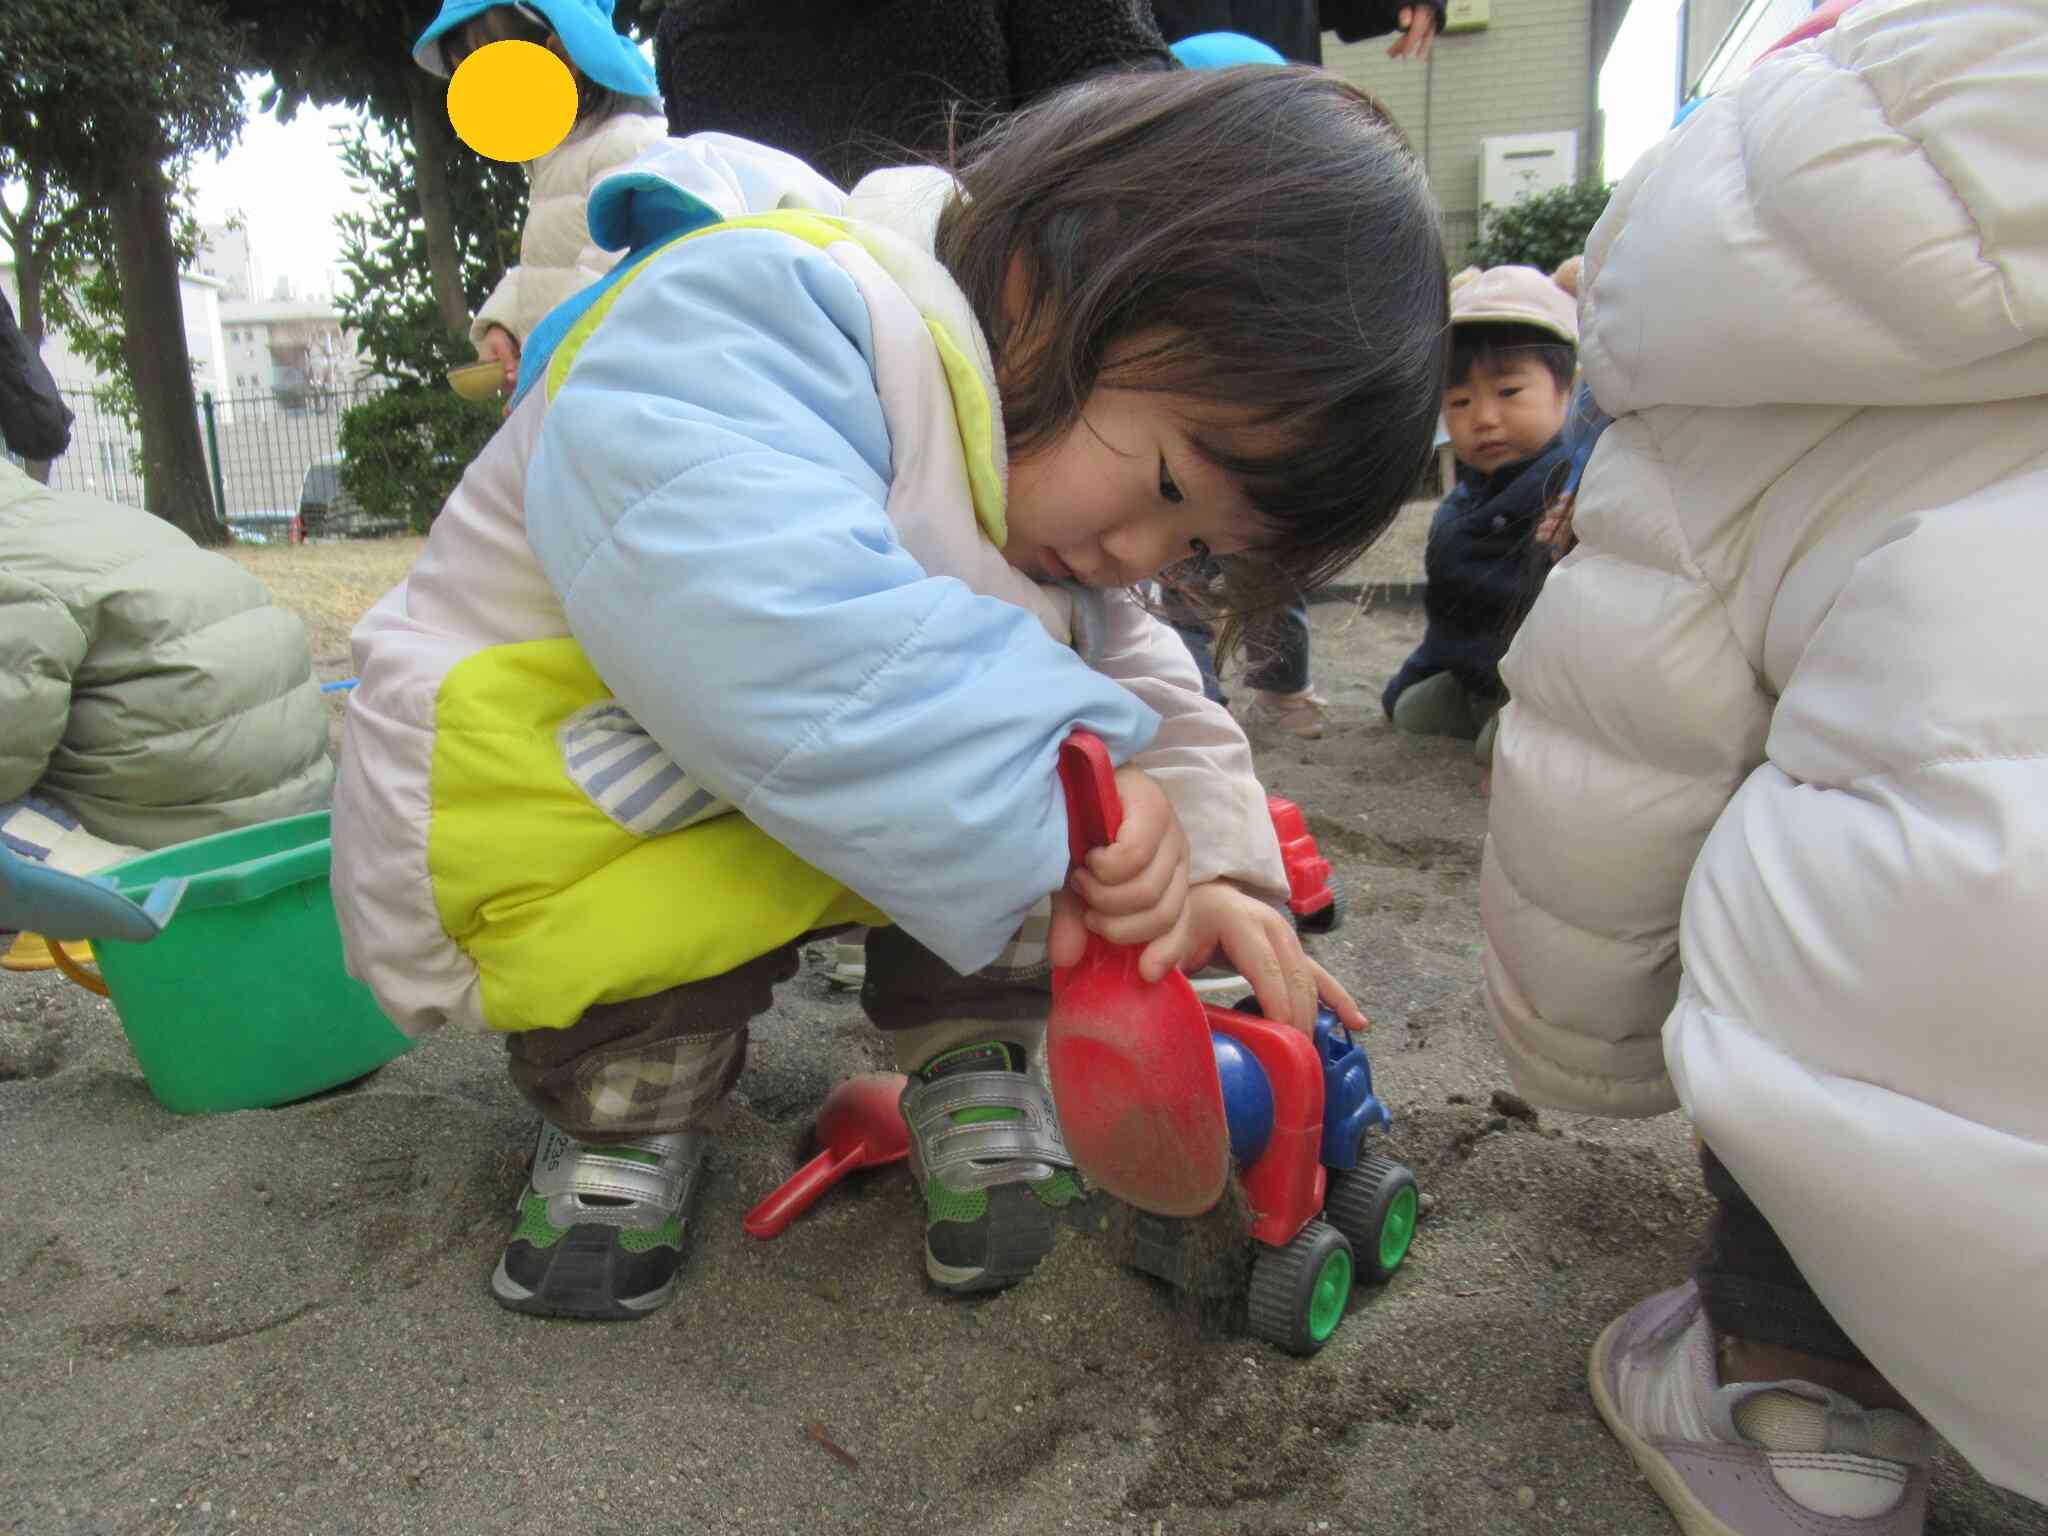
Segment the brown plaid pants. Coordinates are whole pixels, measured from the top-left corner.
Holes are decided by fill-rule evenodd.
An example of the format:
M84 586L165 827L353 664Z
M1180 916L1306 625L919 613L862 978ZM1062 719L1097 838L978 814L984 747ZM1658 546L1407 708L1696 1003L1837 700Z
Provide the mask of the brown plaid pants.
M510 1075L523 1096L566 1134L589 1141L620 1140L697 1128L728 1095L744 1067L749 1022L771 1006L773 987L798 970L801 944L828 935L816 932L721 975L632 1001L594 1006L568 1029L532 1031L505 1037ZM866 936L866 977L860 999L869 1019L891 1037L899 1070L912 1071L954 1045L992 1038L1014 1040L1035 1058L1042 1037L1050 983L1045 951L1049 907L1041 905L993 965L963 978L928 950L894 928L871 929Z

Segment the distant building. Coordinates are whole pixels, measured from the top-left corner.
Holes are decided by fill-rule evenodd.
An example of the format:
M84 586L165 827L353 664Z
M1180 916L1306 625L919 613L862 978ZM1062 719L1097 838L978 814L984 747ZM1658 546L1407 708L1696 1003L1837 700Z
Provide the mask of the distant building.
M309 464L334 452L338 409L371 382L337 313L326 302L225 300L226 277L197 271L180 273L179 286L186 341L210 459L216 460L229 517L276 520L290 515ZM143 505L139 437L95 397L111 382L69 348L61 331L45 336L40 354L75 414L71 446L53 466L52 484L88 491L135 506ZM252 261L218 245L208 253L215 274L244 267L240 281L247 282ZM18 279L12 263L0 263L0 289L19 313Z
M1452 266L1462 265L1478 230L1481 204L1504 205L1526 192L1582 181L1598 174L1600 127L1594 86L1628 0L1449 0L1446 29L1423 62L1387 58L1391 36L1346 45L1324 36L1325 66L1375 97L1389 111L1424 160L1444 218L1447 252Z
M1802 22L1817 8L1813 0L1686 0L1678 66L1683 100L1689 100L1714 93L1749 67L1771 45Z
M322 301L289 300L223 304L220 317L226 336L227 373L225 395L240 408L290 411L316 408L334 394L360 387L367 371L356 351L354 340L331 305Z
M1667 133L1683 104L1711 95L1736 79L1769 47L1813 14L1815 0L1634 0L1599 79L1599 96L1607 123L1605 175L1618 180L1639 156Z
M220 321L222 286L218 279L198 272L184 272L178 278L186 344L194 370L195 390L207 389L219 392L221 381L227 377L226 352ZM52 331L43 339L41 356L61 389L82 392L95 392L107 382L89 362L72 351L61 331ZM18 276L13 262L0 263L0 284L18 315L20 310Z
M53 470L53 483L86 489L138 506L142 504L141 476L135 465L140 443L116 416L98 407L93 397L110 382L91 363L71 350L63 333L54 330L44 337L40 355L75 414L70 448ZM194 373L194 393L218 392L228 373L220 315L221 280L200 273L186 272L178 276L184 334ZM14 263L0 263L0 284L18 315L20 310L18 277Z
M193 262L194 270L221 281L223 302L248 302L258 291L254 260L247 230L221 223L201 225L201 242Z

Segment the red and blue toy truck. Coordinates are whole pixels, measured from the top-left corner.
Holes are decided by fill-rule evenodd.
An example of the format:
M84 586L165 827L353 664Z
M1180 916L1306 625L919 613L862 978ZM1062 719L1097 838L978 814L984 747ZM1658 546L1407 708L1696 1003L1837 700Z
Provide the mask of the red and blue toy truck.
M1269 793L1267 797L1268 812L1280 845L1289 886L1288 908L1299 931L1328 934L1339 926L1345 913L1345 897L1328 860L1322 856L1301 808L1293 801Z
M1366 1152L1367 1139L1390 1124L1390 1114L1374 1093L1367 1053L1328 1009L1320 1010L1312 1037L1258 1016L1249 1000L1235 1009L1207 1008L1234 1164L1251 1213L1247 1315L1249 1332L1297 1355L1319 1352L1341 1322L1356 1276L1383 1283L1401 1266L1411 1245L1420 1204L1416 1180L1405 1164ZM1135 1211L1131 1265L1185 1289L1202 1289L1201 1277L1191 1272L1183 1221Z

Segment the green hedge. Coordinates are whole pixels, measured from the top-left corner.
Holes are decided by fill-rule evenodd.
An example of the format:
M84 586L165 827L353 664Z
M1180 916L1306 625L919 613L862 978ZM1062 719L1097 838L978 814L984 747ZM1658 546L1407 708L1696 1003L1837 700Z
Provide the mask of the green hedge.
M1608 204L1613 185L1597 184L1561 188L1522 198L1504 208L1486 204L1481 210L1481 234L1469 249L1468 262L1483 268L1513 264L1533 266L1547 273L1555 271L1565 260L1584 251L1587 238Z
M340 421L341 478L345 489L370 516L401 518L417 531L425 532L467 467L502 421L500 402L471 403L447 391L427 392L400 391L382 395L346 410Z

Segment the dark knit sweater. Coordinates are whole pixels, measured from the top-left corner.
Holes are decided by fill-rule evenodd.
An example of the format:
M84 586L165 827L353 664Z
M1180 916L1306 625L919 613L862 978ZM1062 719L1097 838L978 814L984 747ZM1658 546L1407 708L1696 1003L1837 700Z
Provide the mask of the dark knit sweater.
M949 110L960 108L963 139L991 115L1012 110L1053 89L1097 72L1170 67L1170 58L1145 0L679 0L661 15L657 41L657 71L672 134L720 130L787 150L846 187L877 166L946 157Z
M1382 693L1383 708L1390 717L1396 700L1405 689L1439 672L1449 672L1467 692L1483 700L1503 699L1506 691L1497 671L1519 619L1533 601L1550 566L1534 545L1535 530L1570 461L1570 447L1561 433L1534 457L1485 473L1461 465L1456 486L1433 517L1425 551L1424 638Z
M1437 11L1438 31L1443 27L1443 7L1439 0L1152 0L1159 28L1169 43L1205 33L1223 31L1242 33L1265 42L1293 63L1322 64L1321 33L1333 30L1343 42L1352 42L1398 30L1398 12L1409 3L1427 4Z

